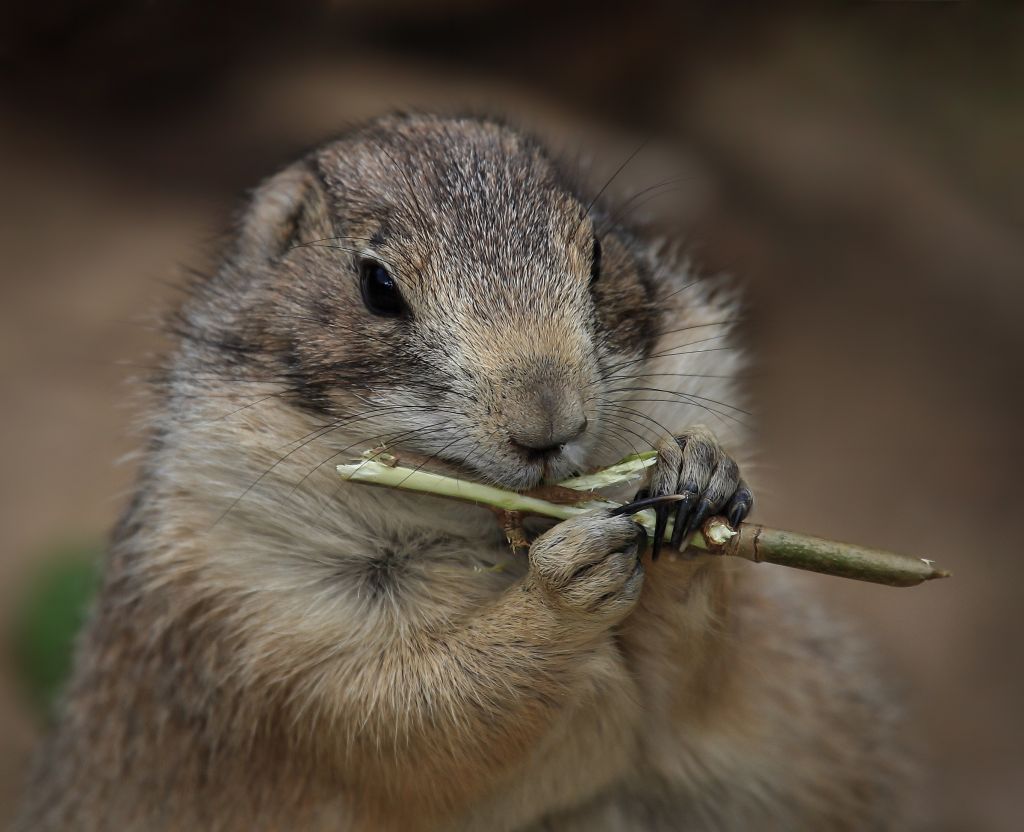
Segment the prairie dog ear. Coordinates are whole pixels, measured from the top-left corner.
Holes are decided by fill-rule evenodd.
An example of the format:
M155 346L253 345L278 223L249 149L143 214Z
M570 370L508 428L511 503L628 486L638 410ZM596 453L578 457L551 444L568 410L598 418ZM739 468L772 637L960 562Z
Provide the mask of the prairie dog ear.
M243 217L239 234L239 252L243 257L264 260L274 259L299 242L325 238L332 234L326 195L318 178L305 162L298 162L265 181L254 191L250 204Z

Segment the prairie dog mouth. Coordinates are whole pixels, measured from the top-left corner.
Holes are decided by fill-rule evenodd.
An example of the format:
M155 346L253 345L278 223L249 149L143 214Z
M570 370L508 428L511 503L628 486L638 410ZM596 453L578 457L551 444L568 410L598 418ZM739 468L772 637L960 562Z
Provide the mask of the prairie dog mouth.
M489 483L502 488L519 491L527 491L543 484L556 483L572 475L581 468L571 442L549 449L516 449L515 457L497 458L485 452L468 458L464 455L455 455L448 457L442 454L435 455L398 448L386 452L398 459L398 464L444 474L456 478Z
M525 461L522 469L523 479L530 481L520 487L520 490L528 490L538 486L556 483L574 474L580 466L573 459L568 445L563 445L547 451L535 451L525 456Z
M565 444L554 445L543 448L532 448L513 441L510 444L521 457L529 464L538 464L546 469L550 463L562 456L565 450Z
M571 475L575 468L563 452L559 451L548 454L541 454L532 458L525 458L518 464L511 460L507 461L488 460L483 464L476 464L466 459L438 461L454 476L475 481L485 481L502 488L518 491L528 491L541 485L555 483Z

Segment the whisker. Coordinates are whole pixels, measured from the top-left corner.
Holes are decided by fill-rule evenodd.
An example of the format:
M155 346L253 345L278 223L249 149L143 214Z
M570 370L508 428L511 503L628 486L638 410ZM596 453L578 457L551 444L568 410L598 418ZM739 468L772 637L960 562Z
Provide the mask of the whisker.
M662 372L650 373L642 372L636 374L620 376L611 376L602 380L606 382L638 380L649 377L657 377L661 376L670 377L703 378L736 380L740 380L750 378L751 377L737 374L716 374L694 373L670 372Z
M687 399L684 394L678 394L683 398L682 402L672 399L642 398L638 398L630 397L627 401L636 402L678 404L682 403L705 411L711 414L723 422L729 420L740 425L749 430L753 428L740 418L726 412L723 412L697 401Z
M345 420L341 420L331 424L321 431L318 431L282 456L261 473L243 492L234 499L228 507L217 519L214 523L214 527L222 521L237 505L245 497L267 476L281 464L293 455L317 439L341 427L346 426L349 422ZM372 415L362 418L350 421L362 421L366 418L372 418Z
M236 408L221 416L208 420L208 423L225 420L243 411L274 398L281 396L282 392L277 392L260 398L241 407Z
M274 450L281 450L305 439L324 430L328 432L338 427L373 418L385 412L389 415L405 412L443 412L459 415L455 410L428 405L398 405L386 406L372 405L374 409L356 414L348 414L336 420L332 420L319 426L315 430L277 448Z
M670 299L683 292L701 283L702 279L698 278L691 281L680 288L665 296L659 299L659 304L663 304Z
M653 392L676 396L684 396L688 398L693 398L709 402L730 409L748 416L754 417L753 413L740 407L705 396L692 393L685 391L677 391L665 388L650 387L644 386L638 386L636 387L610 388L606 389L606 393L623 392Z
M651 360L656 358L678 354L674 351L679 350L700 344L729 337L729 333L721 333L714 335L692 340L684 343L667 346L661 350L652 353L638 360ZM636 359L624 362L628 364L637 363ZM614 370L614 367L608 369Z
M464 438L461 434L450 442L446 444L436 452L430 455L424 460L415 466L395 487L399 487L414 474L423 468L427 464L440 456L444 451Z
M644 423L616 410L612 409L610 413L606 414L606 419L611 423L624 430L628 430L635 435L641 436L646 447L654 447L656 440L650 434L650 428ZM629 422L637 426L646 433L641 434L631 430L624 422Z
M588 386L613 378L616 371L622 367L662 357L685 353L675 353L671 351L718 339L728 337L728 332L717 335L691 341L684 344L674 345L658 352L643 356L637 359L632 359L617 363L604 368L605 376L601 379L590 382ZM697 324L662 333L660 337L702 327L726 324L733 321L725 321L702 324Z
M738 324L743 322L743 318L732 318L719 321L708 322L688 325L680 328L665 331L658 334L659 338L669 335L700 328L712 326L721 326Z
M706 348L676 352L667 351L639 358L634 360L623 362L611 368L614 371L630 365L648 361L654 358L670 357L718 351L729 351L737 348L733 346L724 346L722 347ZM712 339L702 339L705 340L714 340ZM724 336L715 336L718 337L726 337Z
M615 171L604 184L587 206L573 233L573 237L575 237L584 219L588 217L594 206L608 188L629 164L643 149L648 144L649 139L645 138Z
M650 437L642 435L634 430L625 425L620 422L612 422L617 429L628 432L637 438L646 445L650 446ZM614 418L614 416L610 416L605 418L605 414L602 414L603 420L606 424ZM635 452L639 453L635 446L633 446Z
M290 498L310 476L322 467L359 444L367 441L371 437L363 437L330 456L318 464L304 475L295 485L289 494ZM449 422L444 422L394 434L389 435L388 442L388 447L392 447L396 441L405 441L411 436L424 434L436 427L440 430L448 428ZM381 455L387 452L387 447L383 447L374 453L363 462L376 460Z
M619 429L623 427L616 422L611 423L614 426L609 426L608 420L604 420L603 430L610 434L633 451L633 453L639 455L640 452L636 445ZM646 447L647 440L643 439Z
M637 199L647 194L653 194L648 199L663 195L679 189L671 186L687 181L691 181L695 178L693 174L686 174L670 178L661 182L646 187L636 192L626 199L618 208L615 214L602 224L602 233L606 233L619 225L626 213ZM644 200L640 204L645 204L649 200Z
M617 401L608 399L607 402L614 407L634 414L650 422L658 427L665 435L670 437L674 435L674 432L648 414L634 408L631 408Z

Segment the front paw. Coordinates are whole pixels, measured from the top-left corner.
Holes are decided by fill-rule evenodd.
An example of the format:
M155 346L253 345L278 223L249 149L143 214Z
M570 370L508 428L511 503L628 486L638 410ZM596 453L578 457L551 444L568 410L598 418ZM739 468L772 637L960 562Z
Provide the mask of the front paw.
M529 554L531 581L561 610L589 620L599 629L613 625L625 617L637 601L643 583L643 568L641 555L646 546L646 532L629 517L614 515L606 511L596 511L561 522L536 539L531 546Z
M677 549L713 514L723 513L734 528L749 514L753 504L752 493L740 476L739 467L720 445L712 433L704 427L695 427L680 436L664 440L658 446L658 459L651 474L649 487L640 496L658 497L671 494L679 494L684 498L670 507L658 510L652 557L658 556L670 516L675 513L671 545Z

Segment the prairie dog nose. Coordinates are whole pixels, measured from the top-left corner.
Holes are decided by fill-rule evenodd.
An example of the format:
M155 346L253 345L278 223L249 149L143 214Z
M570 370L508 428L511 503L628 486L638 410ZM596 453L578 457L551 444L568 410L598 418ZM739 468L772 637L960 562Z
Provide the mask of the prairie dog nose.
M508 433L512 443L522 449L539 453L555 451L585 431L588 423L584 410L582 398L577 392L539 384L528 389L519 401L514 404L506 415Z

